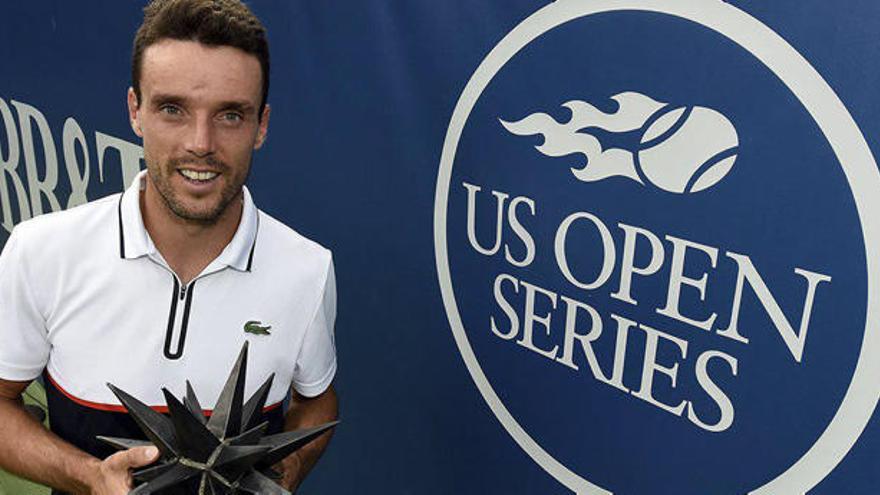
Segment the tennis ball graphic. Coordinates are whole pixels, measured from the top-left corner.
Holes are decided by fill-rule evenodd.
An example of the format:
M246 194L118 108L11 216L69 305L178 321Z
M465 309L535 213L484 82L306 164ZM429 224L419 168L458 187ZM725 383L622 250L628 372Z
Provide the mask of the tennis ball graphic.
M738 141L736 130L729 120L717 111L703 107L660 110L661 115L648 126L641 139L635 162L636 167L649 182L666 191L678 193L689 193L704 190L716 184L727 175L736 160Z
M560 122L546 113L533 113L518 121L499 120L507 131L518 136L542 135L545 140L535 148L545 156L558 157L579 154L587 159L578 167L572 167L571 172L580 181L593 182L615 177L625 178L672 193L684 194L702 191L718 183L730 172L736 160L739 142L735 126L718 111L702 106L677 107L657 101L646 95L634 92L622 92L611 97L618 105L617 112L607 113L584 101L574 100L562 105L572 113L568 122ZM601 133L596 133L594 129L601 129L609 133L637 133L638 142L634 149L610 146L600 140Z

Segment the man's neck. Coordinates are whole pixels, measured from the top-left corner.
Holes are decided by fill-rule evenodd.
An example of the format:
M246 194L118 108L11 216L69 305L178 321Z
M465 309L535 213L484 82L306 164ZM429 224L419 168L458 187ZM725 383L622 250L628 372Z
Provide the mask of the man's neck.
M230 203L215 222L209 224L184 219L175 214L168 206L147 177L146 186L140 196L141 211L144 225L152 241L165 260L183 284L187 284L207 267L212 261L216 259L233 238L240 222L243 209L242 193Z

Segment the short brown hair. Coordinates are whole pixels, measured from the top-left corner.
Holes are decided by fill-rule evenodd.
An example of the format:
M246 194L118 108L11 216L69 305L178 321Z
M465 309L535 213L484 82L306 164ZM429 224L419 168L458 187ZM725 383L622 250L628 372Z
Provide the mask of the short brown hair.
M253 55L259 60L262 71L262 98L258 116L261 117L267 100L269 87L269 50L265 27L247 6L238 0L153 0L144 9L144 19L135 36L132 59L132 85L139 103L141 99L140 82L143 53L146 48L164 39L185 40L197 41L208 46L232 46Z

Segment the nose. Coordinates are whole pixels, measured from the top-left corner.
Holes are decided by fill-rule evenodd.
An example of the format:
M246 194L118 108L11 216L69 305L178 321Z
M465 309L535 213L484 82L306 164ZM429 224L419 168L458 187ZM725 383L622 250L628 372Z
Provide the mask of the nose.
M211 120L206 117L201 117L193 120L192 127L189 132L190 136L187 142L187 151L192 154L201 158L211 155L215 150L215 144L214 131Z

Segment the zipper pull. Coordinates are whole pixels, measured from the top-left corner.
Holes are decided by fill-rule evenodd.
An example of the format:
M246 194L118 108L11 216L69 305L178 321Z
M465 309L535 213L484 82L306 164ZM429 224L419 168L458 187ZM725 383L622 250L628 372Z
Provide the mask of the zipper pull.
M185 299L188 286L189 285L181 285L179 297L180 300L184 300Z

